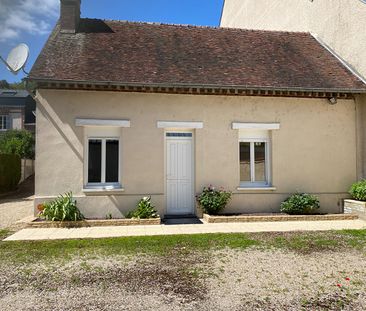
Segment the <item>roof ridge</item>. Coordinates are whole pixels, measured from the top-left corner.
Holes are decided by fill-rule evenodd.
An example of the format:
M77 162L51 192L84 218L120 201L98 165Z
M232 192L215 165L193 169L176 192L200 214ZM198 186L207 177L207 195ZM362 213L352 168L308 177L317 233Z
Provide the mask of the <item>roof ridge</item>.
M161 26L169 26L185 28L209 29L216 30L214 29L221 30L239 31L246 32L250 32L269 33L300 34L307 34L311 35L310 32L302 31L292 31L274 30L252 29L241 28L233 27L225 27L217 26L203 25L181 24L176 23L156 22L139 21L119 20L109 19L87 18L81 18L84 20L91 20L117 23L126 24L146 25Z

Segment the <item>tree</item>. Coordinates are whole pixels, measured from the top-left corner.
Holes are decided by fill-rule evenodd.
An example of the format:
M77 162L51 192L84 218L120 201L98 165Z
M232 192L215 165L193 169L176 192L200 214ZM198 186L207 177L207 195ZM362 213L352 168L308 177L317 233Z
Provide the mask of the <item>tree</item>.
M18 90L22 90L25 89L25 82L23 81L18 82L10 83L9 86L10 89Z
M29 131L25 130L10 130L1 135L0 136L0 153L5 154L14 154L18 155L23 159L34 159L34 147L35 141L33 135Z
M0 89L9 89L10 87L9 83L5 80L0 80Z
M24 80L17 82L10 83L6 80L0 80L0 89L6 89L21 90L25 89L25 84Z

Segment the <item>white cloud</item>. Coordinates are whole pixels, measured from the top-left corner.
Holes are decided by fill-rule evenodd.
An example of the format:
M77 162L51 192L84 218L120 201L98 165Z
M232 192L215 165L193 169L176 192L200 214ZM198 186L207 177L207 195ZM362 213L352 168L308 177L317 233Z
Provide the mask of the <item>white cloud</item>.
M7 41L18 37L20 34L25 33L35 35L44 35L50 31L53 23L57 19L59 7L59 0L1 0L0 9L0 42Z

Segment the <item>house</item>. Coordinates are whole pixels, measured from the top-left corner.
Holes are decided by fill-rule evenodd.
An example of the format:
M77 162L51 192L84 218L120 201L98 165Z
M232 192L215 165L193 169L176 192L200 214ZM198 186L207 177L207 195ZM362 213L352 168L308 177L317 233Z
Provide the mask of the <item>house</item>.
M342 199L346 197L348 188L359 176L363 162L359 136L365 129L358 110L366 102L359 94L366 94L366 84L338 58L308 32L265 31L127 22L80 18L80 0L61 0L61 14L60 19L30 72L29 79L36 84L37 115L36 174L35 206L71 189L80 209L88 217L104 218L108 213L115 217L122 217L133 208L141 197L149 195L161 215L199 214L194 197L208 184L222 186L234 192L227 212L263 212L278 211L280 202L296 191L312 192L320 198L322 212L342 212Z
M0 89L0 133L12 129L26 129L34 133L35 131L35 115L36 105L35 101L26 90L18 90Z

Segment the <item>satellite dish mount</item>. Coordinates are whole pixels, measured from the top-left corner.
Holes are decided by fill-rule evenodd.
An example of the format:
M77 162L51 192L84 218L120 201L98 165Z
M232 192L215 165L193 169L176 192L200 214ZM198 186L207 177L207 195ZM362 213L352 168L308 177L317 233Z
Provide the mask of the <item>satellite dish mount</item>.
M17 46L11 50L6 60L4 59L0 56L0 60L5 64L9 71L16 75L21 69L27 76L28 74L24 68L28 59L29 55L29 49L27 45L22 43Z

